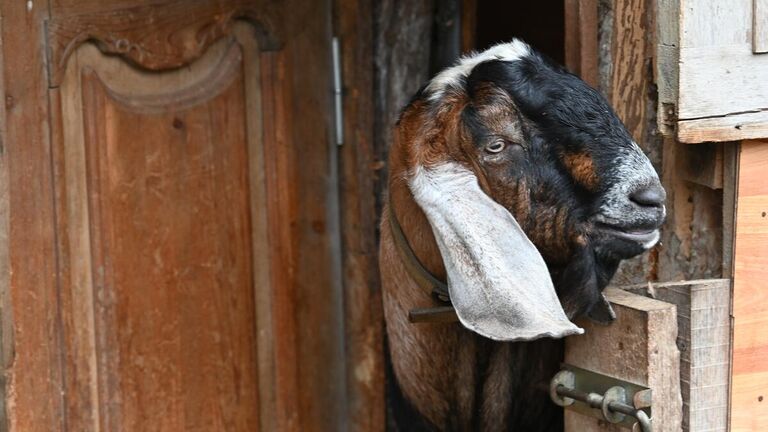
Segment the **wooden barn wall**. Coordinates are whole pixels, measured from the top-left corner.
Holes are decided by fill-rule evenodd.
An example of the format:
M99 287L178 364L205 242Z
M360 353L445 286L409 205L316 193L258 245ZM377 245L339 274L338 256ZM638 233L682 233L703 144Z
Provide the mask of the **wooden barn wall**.
M654 281L669 281L714 278L723 276L722 185L722 144L705 144L693 148L661 135L656 121L657 93L654 75L656 0L597 0L598 14L598 51L599 89L608 99L632 135L649 157L660 175L667 194L667 219L662 231L662 242L649 253L623 262L614 279L614 284L618 286ZM698 164L689 164L692 150L700 154ZM703 179L696 175L698 171L711 171L711 178Z
M344 142L339 151L340 194L345 326L345 345L348 426L349 431L372 432L383 431L385 423L383 345L383 321L377 259L377 227L378 213L374 186L381 163L376 162L374 152L374 104L373 100L374 78L373 68L359 65L373 65L373 0L336 0L334 6L334 34L340 38L341 70L343 78Z

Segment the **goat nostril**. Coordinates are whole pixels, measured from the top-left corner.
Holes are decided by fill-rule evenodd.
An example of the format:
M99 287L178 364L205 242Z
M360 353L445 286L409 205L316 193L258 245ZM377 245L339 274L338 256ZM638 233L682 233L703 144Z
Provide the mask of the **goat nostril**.
M656 207L662 206L666 197L666 193L662 187L657 185L650 186L647 186L637 190L629 195L630 200L641 206Z

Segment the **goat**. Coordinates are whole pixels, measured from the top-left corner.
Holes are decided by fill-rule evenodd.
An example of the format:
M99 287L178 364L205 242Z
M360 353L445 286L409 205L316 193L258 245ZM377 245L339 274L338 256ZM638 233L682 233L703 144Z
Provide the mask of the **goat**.
M458 60L457 64L439 73L415 95L399 117L389 159L389 200L382 215L380 261L390 377L388 392L398 430L562 431L562 410L549 401L545 385L557 371L564 352L559 338L584 332L570 320L585 315L606 323L614 316L602 293L621 261L654 247L665 215L665 193L651 164L602 96L570 72L540 55L523 42L516 40ZM417 280L393 234L393 225L406 240L418 265L446 284L460 324L410 324L408 310L439 305L427 286Z

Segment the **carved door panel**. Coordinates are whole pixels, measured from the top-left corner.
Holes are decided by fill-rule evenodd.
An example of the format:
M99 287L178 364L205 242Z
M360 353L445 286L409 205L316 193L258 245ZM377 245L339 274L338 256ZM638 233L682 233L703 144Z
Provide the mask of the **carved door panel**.
M57 318L62 431L212 431L335 430L338 421L341 343L337 327L339 289L334 284L335 222L327 219L334 201L328 119L328 3L315 1L302 12L291 2L263 7L260 2L132 2L129 10L119 2L53 2L47 27L50 123L58 278ZM311 309L302 299L313 296ZM299 126L290 124L300 113ZM34 409L16 405L12 410Z

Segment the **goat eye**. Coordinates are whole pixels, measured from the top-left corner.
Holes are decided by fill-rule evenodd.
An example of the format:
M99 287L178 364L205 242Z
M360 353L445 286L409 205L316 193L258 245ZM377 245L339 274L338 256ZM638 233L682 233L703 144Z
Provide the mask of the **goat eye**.
M505 149L507 144L506 141L502 140L503 139L499 139L494 141L485 147L486 152L491 153L498 153Z

